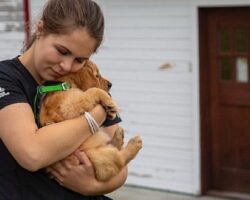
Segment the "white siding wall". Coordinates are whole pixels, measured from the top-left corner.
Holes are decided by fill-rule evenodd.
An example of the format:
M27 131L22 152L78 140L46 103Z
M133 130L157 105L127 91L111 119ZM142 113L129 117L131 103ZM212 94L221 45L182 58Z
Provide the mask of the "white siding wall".
M170 190L193 193L196 189L194 186L194 153L192 127L193 122L192 93L192 68L191 64L192 18L191 7L187 1L149 0L108 0L103 4L107 23L105 41L99 52L95 57L101 68L103 73L113 82L112 94L119 104L121 114L123 121L122 125L126 131L126 139L127 139L138 133L142 136L144 145L139 155L129 166L129 175L127 184ZM166 63L170 65L170 69L160 70L160 66Z
M24 32L24 25L23 14L22 1L20 0L4 0L0 1L0 60L7 59L11 58L20 54L20 52L22 48L25 35Z

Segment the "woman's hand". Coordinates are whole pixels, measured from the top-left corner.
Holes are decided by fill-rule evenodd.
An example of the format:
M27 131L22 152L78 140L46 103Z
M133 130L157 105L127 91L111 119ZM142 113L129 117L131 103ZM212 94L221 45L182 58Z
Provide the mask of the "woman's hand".
M118 175L114 177L110 180L106 182L100 182L96 180L94 170L92 165L90 161L86 155L83 151L78 151L77 150L76 155L80 161L81 164L76 166L70 164L65 162L61 162L60 165L61 163L60 171L53 171L52 174L57 182L64 187L65 187L73 191L86 195L90 196L91 195L99 195L108 193L122 186L125 182L127 175L127 167L124 167L124 168Z
M80 164L78 165L73 165L65 161L62 161L58 164L62 165L58 168L58 171L53 170L51 173L55 178L55 179L60 185L76 192L80 193L84 195L92 195L96 193L92 193L95 191L98 184L97 179L96 181L94 170L92 165L90 161L84 152L77 151L76 153L75 153L79 160L80 160Z

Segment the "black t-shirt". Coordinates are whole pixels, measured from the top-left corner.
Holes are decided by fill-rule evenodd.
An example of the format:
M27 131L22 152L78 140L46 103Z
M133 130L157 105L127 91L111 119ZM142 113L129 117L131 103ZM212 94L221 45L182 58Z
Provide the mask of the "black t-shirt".
M94 197L86 197L71 191L61 186L56 181L49 179L44 173L42 169L36 172L30 172L20 166L15 160L9 152L2 141L1 139L0 142L0 200L93 200L110 199L107 197L102 196ZM21 63L18 58L13 58L15 59L2 61L0 63L0 109L10 104L24 102L29 104L33 108L33 102L38 84L37 83L28 71Z

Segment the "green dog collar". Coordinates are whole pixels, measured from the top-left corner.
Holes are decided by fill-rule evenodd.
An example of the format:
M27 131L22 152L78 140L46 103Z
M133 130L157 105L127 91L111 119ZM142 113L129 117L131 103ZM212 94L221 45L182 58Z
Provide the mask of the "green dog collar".
M40 127L39 110L40 110L41 98L47 93L51 92L64 91L68 90L72 87L71 86L70 84L66 82L61 82L63 83L58 83L54 85L46 85L38 86L37 89L36 95L34 99L34 113L36 121L39 127ZM40 100L40 101L38 101L38 97Z
M38 87L38 92L41 94L50 93L48 92L64 91L69 90L71 87L69 83L65 82L62 82L64 83L53 85L43 85Z

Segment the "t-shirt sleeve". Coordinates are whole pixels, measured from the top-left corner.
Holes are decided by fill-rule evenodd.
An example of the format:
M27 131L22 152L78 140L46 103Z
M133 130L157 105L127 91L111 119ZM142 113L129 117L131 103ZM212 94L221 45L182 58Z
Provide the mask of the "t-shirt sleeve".
M22 88L21 89L21 85L22 84L18 85L18 81L15 81L13 78L6 74L0 72L0 109L1 109L11 104L18 103L27 102L27 99Z
M118 113L114 119L110 120L111 119L106 119L102 125L102 126L107 127L121 122L122 121L120 116L119 113Z

